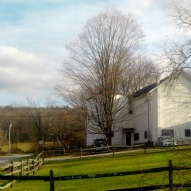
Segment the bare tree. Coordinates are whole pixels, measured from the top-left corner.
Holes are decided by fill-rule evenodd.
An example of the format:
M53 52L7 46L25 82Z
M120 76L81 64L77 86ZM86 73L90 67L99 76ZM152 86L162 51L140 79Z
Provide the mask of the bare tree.
M125 119L125 114L121 112L127 103L127 99L118 99L119 95L127 96L134 91L141 87L141 77L145 78L145 75L141 76L135 72L139 69L143 75L144 72L141 70L148 66L152 72L150 72L145 80L145 84L150 81L154 67L151 63L146 62L143 64L142 60L146 61L145 59L137 58L140 48L140 43L143 39L144 36L141 28L130 14L126 15L114 8L107 9L88 21L79 37L78 41L72 44L67 47L70 54L68 60L62 65L61 72L63 79L67 76L69 80L69 86L59 86L57 90L67 98L74 104L82 104L84 109L87 102L88 104L88 115L89 123L88 133L101 134L107 138L109 144L111 144L111 138L115 129L116 125ZM132 87L136 84L136 88ZM139 77L139 83L137 80Z
M172 93L174 89L178 79L179 75L183 70L187 72L188 73L190 73L191 65L191 40L190 36L191 28L191 2L190 4L188 0L186 6L182 4L173 4L173 13L171 16L172 19L178 27L179 31L174 35L177 35L173 37L169 37L163 44L161 50L162 48L162 53L159 57L159 62L164 64L164 67L162 68L162 72L167 73L165 74L169 76L168 79L168 83L166 84L167 94L168 97L175 102L178 102L180 107L186 108L190 108L190 103L189 97L185 98L185 96L180 99L183 101L177 101L177 99L172 97Z
M173 79L176 79L179 72L183 70L190 70L191 68L191 40L190 36L191 28L191 3L188 3L186 7L179 4L175 4L174 7L174 14L172 15L171 16L179 28L180 29L180 33L173 38L175 39L169 40L164 43L162 56L159 58L167 65L164 67L164 71L170 73L172 77L174 75ZM178 39L177 36L181 36Z
M131 64L131 67L126 71L124 71L124 76L121 82L121 86L120 87L122 91L122 93L129 97L132 97L134 93L146 86L152 84L153 82L153 81L157 80L157 77L159 77L159 72L158 68L154 65L152 60L147 58L144 56L139 56L134 59L133 64Z
M51 124L53 124L50 130L49 129L50 135L50 140L54 142L54 145L59 144L58 146L62 146L62 147L70 145L77 146L84 146L85 144L85 124L86 116L82 114L83 110L79 108L62 107L59 108L51 108L52 117L51 118Z
M177 3L174 6L174 14L172 16L179 27L185 30L190 30L191 28L191 12L190 7L191 9L191 4L188 0L187 3L189 3L185 6L182 5Z
M29 100L28 101L28 107L23 108L23 109L25 112L25 119L27 119L26 122L28 123L29 127L30 135L33 140L38 142L39 141L46 141L49 137L52 123L51 122L52 115L51 110L49 107L40 107L36 102Z

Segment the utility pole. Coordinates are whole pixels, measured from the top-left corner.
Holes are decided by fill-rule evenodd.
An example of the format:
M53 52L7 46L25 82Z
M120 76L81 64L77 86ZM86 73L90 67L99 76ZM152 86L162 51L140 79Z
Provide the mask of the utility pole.
M148 137L151 142L151 138L150 125L150 115L149 117L150 113L150 100L148 98Z
M9 129L9 154L11 154L11 132L12 122L10 120Z
M149 117L150 113L150 101L151 100L147 99L146 98L145 103L147 103L147 116L148 130L148 139L151 140L151 136L150 127L150 115Z

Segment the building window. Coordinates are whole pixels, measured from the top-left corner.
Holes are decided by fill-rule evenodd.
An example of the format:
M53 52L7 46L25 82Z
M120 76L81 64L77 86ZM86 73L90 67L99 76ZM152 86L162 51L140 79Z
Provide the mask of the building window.
M189 129L185 129L185 137L190 137L191 135L191 130Z
M145 131L144 134L144 138L147 139L148 137L147 131Z
M162 136L169 136L174 137L174 130L170 129L164 129L166 130L162 130Z
M136 140L134 141L139 140L139 133L135 133L134 136L134 140Z

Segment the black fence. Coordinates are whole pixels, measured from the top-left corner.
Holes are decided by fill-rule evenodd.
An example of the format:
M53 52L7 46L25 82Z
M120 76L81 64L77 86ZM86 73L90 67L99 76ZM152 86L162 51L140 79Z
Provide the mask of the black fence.
M114 173L97 174L85 175L80 175L62 176L58 176L54 177L53 170L50 170L50 172L49 176L4 176L0 175L0 179L3 180L12 180L10 181L17 180L21 181L30 180L38 180L49 181L50 183L50 191L54 191L55 187L54 182L57 181L77 180L78 179L100 178L109 177L120 176L124 176L142 174L151 173L162 172L167 171L169 175L168 178L169 182L168 184L158 185L154 185L142 187L131 188L121 189L116 189L119 190L129 190L134 191L134 190L138 191L149 190L155 190L163 188L167 188L171 191L173 191L173 188L182 187L180 188L189 187L191 188L191 183L181 184L173 184L173 171L190 170L191 170L191 167L183 167L173 166L171 160L169 160L169 166L165 167L154 168L142 170L131 171Z

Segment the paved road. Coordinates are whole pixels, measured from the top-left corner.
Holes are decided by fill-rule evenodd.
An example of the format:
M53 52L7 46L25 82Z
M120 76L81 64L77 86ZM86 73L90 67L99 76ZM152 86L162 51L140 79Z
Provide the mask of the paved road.
M30 154L26 155L18 155L4 156L0 156L0 165L4 165L9 163L13 160L19 159L22 158L31 156L33 154Z

